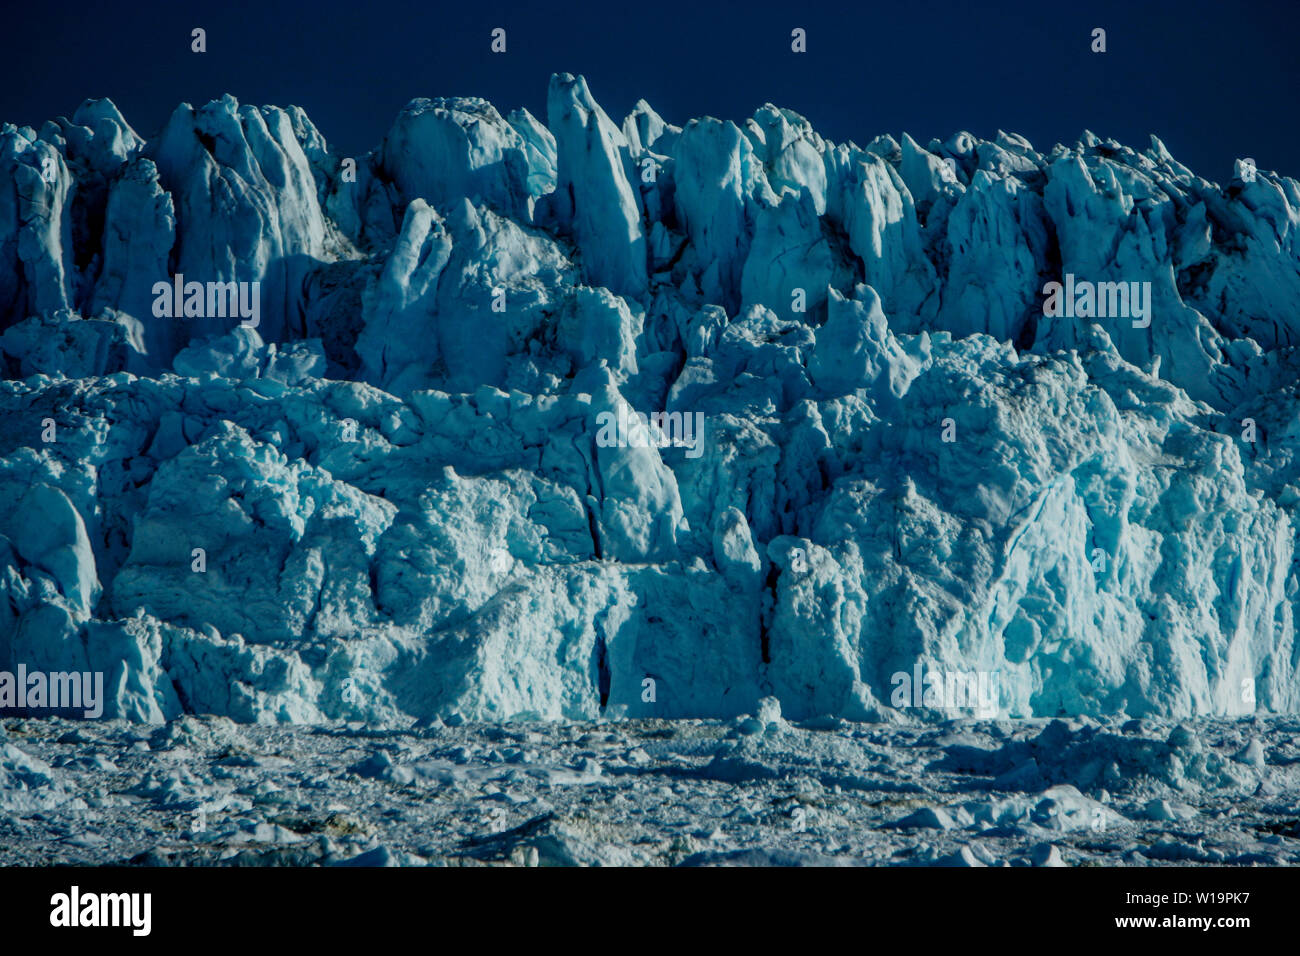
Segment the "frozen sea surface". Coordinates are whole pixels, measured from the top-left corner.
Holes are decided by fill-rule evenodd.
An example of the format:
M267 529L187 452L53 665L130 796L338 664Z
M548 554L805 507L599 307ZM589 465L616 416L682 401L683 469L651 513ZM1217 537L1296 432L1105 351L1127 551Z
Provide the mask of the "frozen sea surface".
M362 726L238 725L225 718L183 716L157 728L120 722L6 721L0 744L0 865L31 864L456 866L461 865L571 866L764 865L893 866L1279 865L1300 863L1300 720L1095 721L955 721L933 726L850 725L832 718L790 725L769 704L761 718L460 724L383 731Z

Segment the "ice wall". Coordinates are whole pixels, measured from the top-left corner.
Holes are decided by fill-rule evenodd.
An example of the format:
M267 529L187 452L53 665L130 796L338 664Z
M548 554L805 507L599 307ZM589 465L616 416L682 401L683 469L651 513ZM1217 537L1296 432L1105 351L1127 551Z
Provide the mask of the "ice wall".
M1041 153L1017 135L831 144L794 112L766 105L741 125L706 117L673 127L644 102L619 126L602 111L581 77L552 77L545 122L474 99L413 99L372 154L338 156L301 111L220 101L178 108L156 141L143 142L109 101L88 101L69 119L0 131L0 649L0 668L103 670L109 714L154 721L188 710L254 721L737 715L772 694L788 717L952 717L943 706L897 707L895 676L937 672L997 675L1000 714L1227 715L1300 709L1294 618L1298 422L1294 347L1300 331L1300 183L1241 162L1226 187L1193 175L1154 138L1143 152L1091 135ZM183 281L257 286L258 322L213 313L205 296L193 315L160 316L156 285ZM1050 283L1098 294L1048 305ZM667 433L638 427L637 414L669 413Z

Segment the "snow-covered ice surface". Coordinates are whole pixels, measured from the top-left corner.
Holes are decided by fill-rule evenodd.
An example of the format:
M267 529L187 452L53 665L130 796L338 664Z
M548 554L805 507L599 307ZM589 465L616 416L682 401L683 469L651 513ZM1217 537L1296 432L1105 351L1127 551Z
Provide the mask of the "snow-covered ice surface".
M1043 799L1091 815L1083 796L1105 787L1122 816L1104 836L1067 835L1060 855L1170 858L1154 831L1204 832L1205 860L1286 857L1287 830L1236 829L1227 804L1261 815L1293 789L1241 773L1285 768L1300 694L1295 545L1300 482L1295 344L1300 336L1300 183L1242 160L1222 186L1181 166L1155 137L1141 150L1092 135L1041 152L1016 135L832 144L795 113L766 104L741 125L705 117L675 127L643 102L620 124L602 111L582 77L553 76L544 120L469 98L412 99L372 153L338 155L302 111L220 101L179 108L147 143L108 100L87 101L69 118L0 132L0 670L103 673L103 719L173 727L187 713L231 718L250 753L281 749L318 767L330 801L413 792L488 786L556 806L550 828L577 827L587 848L605 825L725 856L690 832L669 832L654 808L753 791L757 834L812 780L824 828L782 837L781 851L892 860L901 809L940 826L920 842L939 859L993 845L981 827L1030 827ZM7 814L72 814L89 775L134 777L143 805L250 776L287 781L293 767L165 745L156 756L149 727L86 726L83 759L123 768L65 767L43 724L20 723L5 753L0 788ZM1068 741L1075 768L1058 773L1020 739L1051 717L1143 722L1163 742L1183 720L1234 743L1250 720L1266 763L1140 743L1146 731ZM719 755L729 722L773 707L795 722L849 720L856 729L785 731ZM486 758L494 734L560 760L541 779ZM914 679L968 677L994 694L979 710L929 693ZM588 781L564 761L584 748L634 769ZM912 723L978 716L1014 723L922 733ZM627 425L662 412L671 442ZM442 769L451 739L467 750L467 771ZM726 839L735 853L775 853L777 843ZM992 797L983 778L1027 787L1019 797ZM626 805L594 797L613 780L627 786ZM254 793L212 814L254 814ZM457 854L453 823L429 856ZM1148 781L1187 794L1121 794ZM392 737L347 734L347 724L389 728ZM444 721L446 737L402 734ZM377 772L348 776L355 755Z
M1170 722L964 721L926 727L818 722L800 728L781 719L580 721L439 725L404 731L347 726L239 725L224 718L184 717L158 727L122 722L8 721L0 766L4 814L0 816L0 864L269 865L814 865L818 866L1277 865L1300 863L1300 721L1290 718Z

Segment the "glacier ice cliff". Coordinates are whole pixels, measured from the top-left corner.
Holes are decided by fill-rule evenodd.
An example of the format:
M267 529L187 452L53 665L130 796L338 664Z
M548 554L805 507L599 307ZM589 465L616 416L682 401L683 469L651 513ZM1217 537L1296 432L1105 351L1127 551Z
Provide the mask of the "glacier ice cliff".
M600 108L582 77L552 77L545 120L475 99L412 99L371 154L340 156L300 109L244 106L229 96L196 109L183 103L147 143L108 100L87 101L68 119L0 130L0 667L104 672L105 716L157 722L190 711L253 721L734 717L775 696L787 718L899 719L893 678L923 671L996 673L1003 715L1223 716L1300 710L1296 632L1300 422L1300 182L1241 162L1225 187L1182 167L1155 137L1144 151L1091 135L1043 154L1017 135L832 144L795 113L766 104L742 124L705 118L674 127L642 101L620 125ZM1047 315L1044 288L1068 278L1094 284L1136 283L1149 291L1149 324L1095 309ZM203 284L257 283L258 324L198 300L191 314L158 318L156 286L178 275ZM703 414L697 445L658 440L660 429L598 441L601 415L632 409L662 423Z

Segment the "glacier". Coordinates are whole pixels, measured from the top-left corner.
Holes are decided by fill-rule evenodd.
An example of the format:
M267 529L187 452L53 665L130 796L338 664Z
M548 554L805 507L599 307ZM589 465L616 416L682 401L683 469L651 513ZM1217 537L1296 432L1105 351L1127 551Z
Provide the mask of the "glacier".
M302 110L219 101L179 107L149 142L106 100L88 100L68 119L0 130L0 592L0 669L103 672L105 717L153 723L203 713L253 723L736 718L774 698L787 719L944 720L944 708L897 706L893 676L923 671L997 674L1000 717L1184 718L1296 713L1300 411L1295 374L1300 322L1300 182L1240 160L1225 186L1181 166L1155 136L1143 151L1090 134L1042 153L1016 134L830 143L797 113L766 104L742 124L705 117L675 127L642 100L620 125L599 106L582 77L552 76L545 120L472 98L414 98L370 154L338 154ZM259 283L260 322L249 328L235 314L157 317L155 286L179 274L202 283ZM1046 314L1043 289L1070 276L1092 283L1149 283L1149 325L1118 316ZM700 450L647 441L598 442L601 420L625 411L704 416Z

